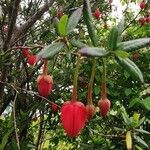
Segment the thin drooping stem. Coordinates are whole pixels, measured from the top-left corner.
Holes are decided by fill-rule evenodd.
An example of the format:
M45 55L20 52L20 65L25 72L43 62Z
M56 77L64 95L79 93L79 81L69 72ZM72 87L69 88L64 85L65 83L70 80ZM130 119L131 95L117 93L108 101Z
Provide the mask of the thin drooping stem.
M101 87L102 89L101 97L103 100L107 98L106 84L106 62L103 58L102 60L103 69L102 76L102 83Z
M87 103L89 104L93 104L92 99L92 91L94 79L96 66L96 59L93 59L93 63L91 75L90 80L88 86L88 90Z
M48 60L45 59L44 62L43 71L43 75L47 75L48 73Z
M79 55L76 62L76 66L74 74L73 87L73 89L71 101L73 102L77 101L77 85L79 70L80 64L80 60L81 60Z

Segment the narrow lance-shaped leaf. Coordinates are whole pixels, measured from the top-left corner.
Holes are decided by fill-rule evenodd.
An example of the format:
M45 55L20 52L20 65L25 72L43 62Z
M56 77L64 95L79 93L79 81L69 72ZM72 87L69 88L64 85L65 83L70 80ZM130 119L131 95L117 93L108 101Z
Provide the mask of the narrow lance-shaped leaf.
M82 8L78 8L77 10L73 12L73 14L69 17L67 25L67 29L65 30L67 30L67 34L68 34L73 31L76 26L77 26L82 14Z
M67 15L63 15L60 20L58 24L58 29L60 36L66 36L67 35L66 28L67 23L68 19L68 16Z
M135 131L140 132L145 134L149 134L150 136L150 132L147 131L142 129L135 129Z
M144 81L142 73L138 67L134 62L127 58L125 59L123 59L119 57L118 58L117 60L119 64L131 74L131 76L132 76L139 80L143 83L144 83Z
M117 50L118 34L118 31L116 26L114 27L110 30L110 32L108 36L108 49L112 51Z
M141 144L147 148L149 147L146 143L146 142L142 140L139 136L134 136L134 138L135 138L137 142Z
M90 5L89 0L84 0L83 7L83 18L87 26L88 31L89 35L90 38L94 46L97 46L98 41L97 43L97 37L95 32L95 28L93 24L93 19L91 11L91 9Z
M126 144L127 150L132 150L132 142L131 131L127 131L126 136Z
M140 48L147 47L145 46L150 45L150 38L142 38L140 39L132 40L124 42L117 43L119 44L117 46L122 48L124 50L129 51L138 50Z
M105 48L91 47L85 47L83 48L78 52L82 54L80 55L88 56L92 56L97 57L106 56L109 52L104 49Z
M56 30L56 32L59 36L58 26L59 20L56 16L53 21L54 21L54 25Z
M55 55L63 48L64 44L63 42L59 42L52 44L46 47L36 55L40 58L53 58L54 56Z

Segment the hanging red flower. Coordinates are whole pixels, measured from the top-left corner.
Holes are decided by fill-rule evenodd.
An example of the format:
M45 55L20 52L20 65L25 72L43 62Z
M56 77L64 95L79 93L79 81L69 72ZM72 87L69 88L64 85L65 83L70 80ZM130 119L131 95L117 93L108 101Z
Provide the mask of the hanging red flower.
M75 102L68 101L64 103L61 110L61 119L63 126L63 127L65 131L69 137L76 137L80 132L83 127L84 129L85 123L87 118L86 109L83 103L79 102L75 101L77 102Z
M46 97L49 95L52 90L53 82L52 77L49 75L39 75L37 79L37 81L38 91L41 96Z
M36 55L29 55L27 59L27 63L31 65L34 65L36 63L37 57Z
M101 99L98 101L98 105L100 112L101 116L104 117L107 115L110 109L110 105L111 105L110 101L106 98L107 99Z

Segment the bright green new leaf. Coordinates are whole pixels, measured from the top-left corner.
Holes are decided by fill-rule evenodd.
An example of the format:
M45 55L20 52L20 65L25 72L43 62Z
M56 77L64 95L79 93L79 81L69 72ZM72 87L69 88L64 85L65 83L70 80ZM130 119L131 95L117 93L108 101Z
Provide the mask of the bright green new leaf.
M76 26L77 26L82 14L82 8L78 8L77 10L73 12L73 14L69 17L67 25L67 29L65 30L67 30L67 34L68 34L73 31Z
M58 24L58 31L61 37L62 36L66 36L67 34L66 28L68 19L68 16L67 15L63 15L60 20Z
M141 39L132 40L124 42L121 42L117 44L117 47L120 47L124 50L129 51L138 50L140 48L147 47L145 46L150 45L150 38L139 38Z
M98 57L106 56L109 52L104 49L105 48L91 47L85 47L83 48L78 52L82 54L81 55L87 56L91 56Z
M40 58L48 58L49 59L54 57L54 55L55 55L63 48L64 44L63 42L59 42L52 44L46 47L36 55Z
M126 144L127 150L132 150L132 142L131 131L127 131L126 136Z
M139 125L139 120L140 114L138 113L134 113L133 118L133 122L135 127Z
M125 59L121 59L123 58L117 57L120 59L117 59L119 64L125 69L135 78L139 80L143 83L144 83L144 81L142 73L138 67L134 62L127 58Z
M130 55L126 52L121 50L117 50L113 52L115 53L115 55L122 58L128 58L129 56Z

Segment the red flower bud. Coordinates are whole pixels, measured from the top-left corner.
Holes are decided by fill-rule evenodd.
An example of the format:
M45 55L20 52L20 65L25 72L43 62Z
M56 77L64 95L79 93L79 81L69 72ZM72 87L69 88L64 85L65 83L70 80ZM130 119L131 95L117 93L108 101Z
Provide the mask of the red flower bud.
M146 22L146 19L143 17L139 19L139 23L141 24L142 27Z
M107 99L100 99L98 102L98 106L100 110L101 116L104 117L107 115L110 109L110 105L111 105L110 101Z
M58 109L58 105L54 103L52 103L51 107L53 112L56 112Z
M144 1L140 3L140 7L141 9L145 9L146 5Z
M22 53L24 57L28 57L29 55L29 48L22 48Z
M95 106L91 104L89 104L86 106L87 116L87 120L89 120L94 116L95 112Z
M39 75L37 79L37 81L38 91L41 96L46 97L49 95L52 90L53 81L51 76L49 75Z
M33 65L36 63L36 59L37 59L36 55L29 55L27 61L28 64Z
M101 16L101 12L100 12L99 8L97 8L94 13L95 14L93 14L96 19L99 20Z
M86 109L83 103L79 102L72 102L68 101L64 103L61 110L61 119L63 127L65 131L69 137L76 137L79 133L82 128L84 128L85 124L87 118Z

